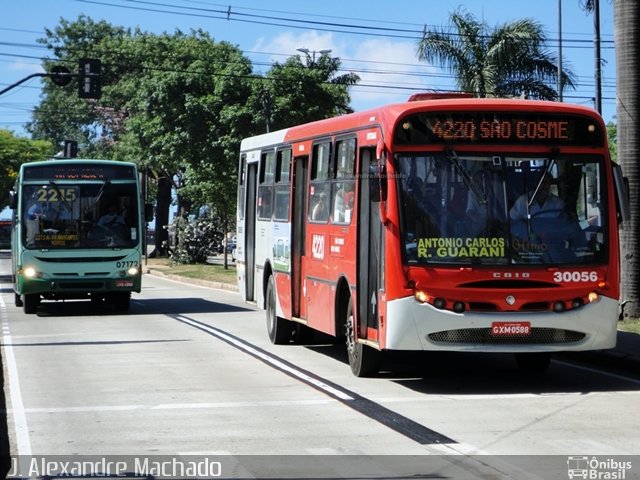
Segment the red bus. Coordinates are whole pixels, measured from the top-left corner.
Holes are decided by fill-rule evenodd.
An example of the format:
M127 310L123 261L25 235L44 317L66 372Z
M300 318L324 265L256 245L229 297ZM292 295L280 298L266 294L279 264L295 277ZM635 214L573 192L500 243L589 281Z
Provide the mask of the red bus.
M526 100L478 99L457 95L447 98L425 94L412 97L410 101L302 125L242 140L240 154L237 223L237 262L239 289L244 299L266 310L268 335L273 343L303 342L310 329L345 338L350 366L357 377L378 373L384 350L512 352L522 370L545 370L552 352L603 349L615 346L620 294L618 225L628 212L620 168L610 160L605 125L593 109L569 104Z

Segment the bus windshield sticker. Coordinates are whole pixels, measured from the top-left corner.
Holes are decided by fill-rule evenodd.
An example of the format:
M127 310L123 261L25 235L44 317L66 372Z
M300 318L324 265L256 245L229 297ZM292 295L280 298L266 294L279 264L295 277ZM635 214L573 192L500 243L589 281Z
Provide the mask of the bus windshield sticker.
M446 257L505 257L505 252L506 242L504 238L497 238L422 238L418 239L417 249L419 258Z
M289 224L285 222L273 222L272 235L272 251L274 262L274 267L276 271L285 272L290 272L291 268L291 262L290 235L291 229Z

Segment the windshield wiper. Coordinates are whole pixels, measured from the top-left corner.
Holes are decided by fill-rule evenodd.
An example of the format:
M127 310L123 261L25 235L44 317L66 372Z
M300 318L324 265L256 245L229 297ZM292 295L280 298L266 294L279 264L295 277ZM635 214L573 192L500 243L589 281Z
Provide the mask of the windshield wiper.
M454 150L450 148L446 153L448 159L453 164L464 183L474 196L477 203L482 206L487 205L488 201L486 196L483 190L464 167L459 163L459 158Z
M111 181L107 179L108 180L104 180L104 181L95 197L94 196L93 205L97 205L100 199L103 194L106 187L106 186L111 184Z

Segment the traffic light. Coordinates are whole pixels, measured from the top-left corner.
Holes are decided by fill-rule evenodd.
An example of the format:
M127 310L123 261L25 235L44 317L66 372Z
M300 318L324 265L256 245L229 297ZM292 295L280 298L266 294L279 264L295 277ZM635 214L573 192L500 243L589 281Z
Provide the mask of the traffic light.
M71 81L73 76L69 70L69 69L63 66L57 65L52 67L50 72L49 77L55 85L63 87L68 85Z
M77 156L77 151L78 145L76 141L65 140L64 145L64 158L76 158Z
M80 98L91 99L99 99L101 95L101 64L100 60L94 59L80 59L79 62L78 89L78 95Z

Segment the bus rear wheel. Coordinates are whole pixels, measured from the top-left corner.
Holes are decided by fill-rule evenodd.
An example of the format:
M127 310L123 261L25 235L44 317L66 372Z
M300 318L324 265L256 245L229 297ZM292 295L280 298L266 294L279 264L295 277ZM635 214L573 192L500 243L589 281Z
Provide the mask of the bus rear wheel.
M293 323L281 317L277 316L276 311L276 298L275 281L273 276L270 276L267 286L266 295L266 311L267 329L270 340L274 344L289 344L293 333Z
M40 294L24 294L23 306L23 310L25 314L31 314L36 313L37 308L40 302Z
M538 352L532 353L529 352L525 353L515 353L515 359L519 369L524 372L535 373L540 373L545 371L549 366L551 358L551 353L545 352Z
M349 364L353 374L358 377L365 377L374 375L378 373L382 362L382 352L373 348L358 342L357 343L356 334L357 329L353 309L352 300L349 298L346 315L346 341Z

